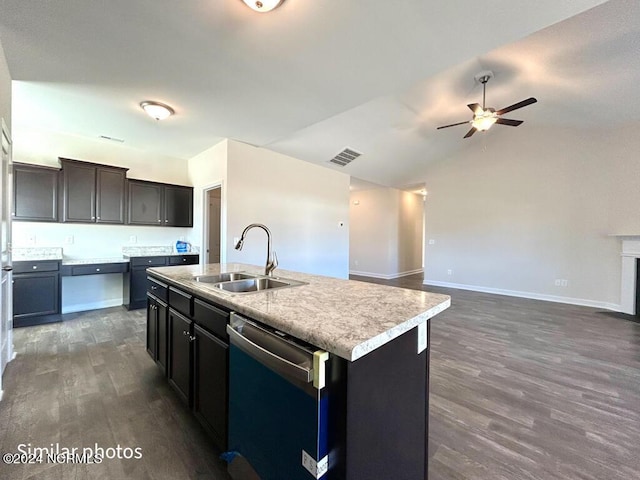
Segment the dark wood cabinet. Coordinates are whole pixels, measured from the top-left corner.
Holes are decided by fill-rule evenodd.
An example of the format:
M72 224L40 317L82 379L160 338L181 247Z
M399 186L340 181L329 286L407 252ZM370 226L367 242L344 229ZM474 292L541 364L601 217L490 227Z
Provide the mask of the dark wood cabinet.
M166 303L152 295L147 295L147 351L151 357L166 375L168 343L167 326L168 319L167 315L168 311L168 307Z
M128 169L97 164L76 160L60 158L62 169L61 173L62 181L62 222L123 224L125 219L125 187L126 173Z
M184 227L193 227L193 187L166 185L164 188L164 223L169 226Z
M147 349L151 356L167 375L169 382L184 403L190 407L196 417L221 450L227 450L228 413L228 367L229 349L228 336L226 330L230 315L229 311L208 301L193 297L190 293L164 283L150 274L148 278ZM164 346L166 346L166 369L162 362ZM168 299L167 304L160 299L161 295Z
M61 300L60 295L60 278L59 274L60 262L56 261L38 261L34 262L22 261L14 262L13 287L13 327L19 327L28 326L59 321Z
M123 292L124 306L129 310L145 308L147 304L147 296L148 284L146 268L150 267L171 265L175 262L186 265L199 263L199 255L173 255L169 256L130 257L129 273L123 277ZM158 296L157 291L150 291L154 296ZM159 297L166 301L167 299L165 292L165 297ZM156 284L155 288L159 288Z
M227 438L228 396L227 388L228 382L228 344L222 341L198 325L193 325L195 339L194 344L193 375L193 412L222 450L226 450Z
M59 169L39 166L13 163L13 204L12 219L19 221L58 222L58 183Z
M163 190L162 185L160 184L138 180L128 180L128 214L127 223L138 225L163 225L163 214L162 210Z
M181 227L193 227L193 188L189 187L136 180L128 180L128 214L127 223L135 225L151 225Z
M183 402L190 406L191 402L191 374L192 352L193 336L192 321L186 317L169 307L168 318L169 347L168 358L168 377L169 383L175 390Z

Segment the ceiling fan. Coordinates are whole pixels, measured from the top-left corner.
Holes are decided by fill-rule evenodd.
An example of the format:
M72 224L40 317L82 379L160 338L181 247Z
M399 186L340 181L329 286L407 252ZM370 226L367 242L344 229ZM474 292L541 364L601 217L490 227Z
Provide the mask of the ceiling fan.
M485 108L486 86L489 79L493 77L493 73L489 71L476 75L475 80L483 84L483 101L481 107L478 103L468 104L473 113L473 118L472 120L436 127L440 129L467 124L472 124L472 127L463 138L471 137L477 131L486 131L494 124L498 124L516 127L523 123L524 121L502 118L502 115L537 102L536 98L532 97L496 111L494 108Z

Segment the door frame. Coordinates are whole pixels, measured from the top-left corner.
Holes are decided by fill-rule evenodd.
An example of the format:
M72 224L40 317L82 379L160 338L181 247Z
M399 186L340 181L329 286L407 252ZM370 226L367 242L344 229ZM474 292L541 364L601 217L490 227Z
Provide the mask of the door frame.
M208 195L211 190L220 189L221 196L220 217L220 262L225 264L227 259L226 248L226 191L224 185L224 181L221 180L205 186L202 190L202 247L200 263L205 265L208 260L207 250L209 245L210 226L209 225L209 208Z

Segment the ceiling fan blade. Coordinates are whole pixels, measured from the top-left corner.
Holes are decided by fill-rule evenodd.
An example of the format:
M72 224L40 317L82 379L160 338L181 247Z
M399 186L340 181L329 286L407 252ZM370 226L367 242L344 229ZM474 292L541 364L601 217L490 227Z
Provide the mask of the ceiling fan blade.
M471 121L463 121L465 122L460 122L452 124L441 126L437 127L437 129L449 128L450 127L466 124L471 123Z
M472 127L468 132L463 138L468 138L472 136L477 130L475 127Z
M475 115L480 115L483 111L482 107L477 103L472 103L474 104L468 104L468 107L472 110Z
M498 118L495 123L504 125L517 127L518 126L524 122L520 120L514 120L502 118Z
M501 115L537 102L537 98L531 97L527 99L514 104L510 106L504 108L495 112L497 115Z

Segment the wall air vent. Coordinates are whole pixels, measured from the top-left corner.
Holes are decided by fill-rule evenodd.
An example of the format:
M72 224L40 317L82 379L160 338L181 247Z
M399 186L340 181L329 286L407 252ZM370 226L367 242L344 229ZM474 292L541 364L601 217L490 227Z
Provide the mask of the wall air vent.
M347 147L330 160L330 162L343 167L347 165L357 158L363 154Z

